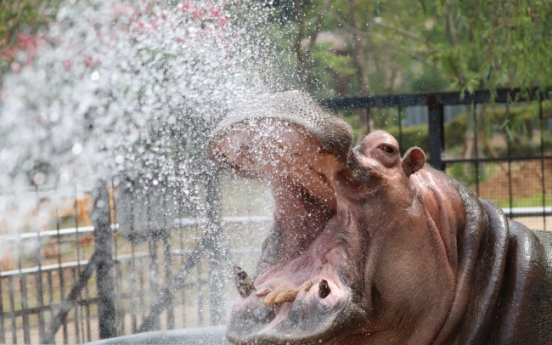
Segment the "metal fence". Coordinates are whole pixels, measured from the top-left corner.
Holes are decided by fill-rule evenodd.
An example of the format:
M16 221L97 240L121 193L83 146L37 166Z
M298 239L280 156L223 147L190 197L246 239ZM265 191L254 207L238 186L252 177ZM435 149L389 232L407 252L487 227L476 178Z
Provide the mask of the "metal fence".
M58 343L71 344L146 331L224 324L228 310L227 295L233 296L224 282L229 280L229 270L224 270L221 262L238 262L251 270L260 250L260 241L272 218L251 212L253 200L245 196L240 196L245 202L241 215L221 216L219 179L215 177L202 182L203 199L191 218L186 212L156 213L159 203L169 203L169 198L154 192L151 197L163 200L145 200L134 194L129 195L137 202L129 205L127 197L118 195L121 187L112 183L102 183L91 190L77 191L73 200L64 200L63 205L70 205L69 209L60 209L59 205L46 205L44 194L52 194L51 190L37 190L32 194L38 206L31 211L30 219L39 213L38 208L50 207L57 213L54 217L55 229L0 235L0 245L5 253L0 268L0 343L17 344ZM228 246L222 235L229 231L236 233L241 240ZM146 229L141 228L139 214L145 214L151 222ZM125 205L132 207L140 205L138 210L123 210ZM127 220L126 224L116 222L122 219ZM252 244L251 237L256 238L256 243ZM144 237L140 230L147 230Z
M228 314L230 297L237 294L228 283L230 262L236 262L248 269L253 269L264 236L271 222L269 192L256 182L227 178L220 180L216 173L199 182L196 209L182 210L173 195L184 195L178 191L167 192L128 193L119 181L101 182L89 190L75 190L74 195L67 203L48 204L46 194L52 192L37 188L29 196L36 201L30 218L38 216L40 210L48 209L52 217L52 228L45 229L29 226L30 231L0 236L0 245L4 253L0 260L0 343L82 343L102 338L151 330L213 325L224 323ZM504 208L508 216L518 219L535 229L551 229L552 147L548 142L548 119L552 118L547 100L550 90L525 92L518 90L499 90L493 95L485 91L472 94L444 93L327 99L320 102L350 121L355 121L354 109L369 109L377 127L395 133L403 151L413 144L422 146L429 154L429 163L462 181L477 193L494 201ZM414 105L427 107L427 122L417 126L405 119ZM446 107L463 105L458 116L445 121ZM472 157L467 158L462 147L467 142L470 137ZM518 109L530 109L529 116Z

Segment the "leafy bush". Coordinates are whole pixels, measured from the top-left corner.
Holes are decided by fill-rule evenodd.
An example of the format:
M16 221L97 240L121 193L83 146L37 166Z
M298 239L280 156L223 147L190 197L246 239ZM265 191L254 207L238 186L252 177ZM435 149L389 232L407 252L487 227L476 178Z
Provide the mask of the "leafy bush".
M409 147L417 146L421 148L424 152L429 153L429 142L428 129L426 125L420 125L416 126L410 126L402 128L402 136L399 135L399 126L394 126L387 128L387 131L395 137L399 142L401 152L405 152Z

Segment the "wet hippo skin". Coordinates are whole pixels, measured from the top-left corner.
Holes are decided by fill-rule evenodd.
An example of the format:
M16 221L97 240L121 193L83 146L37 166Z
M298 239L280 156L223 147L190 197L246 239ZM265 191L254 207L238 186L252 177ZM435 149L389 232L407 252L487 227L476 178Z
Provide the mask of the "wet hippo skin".
M548 233L532 231L520 224L507 219L499 207L476 196L465 186L425 164L425 153L415 146L400 157L397 140L383 130L371 133L356 147L352 148L352 131L344 121L330 115L304 93L288 92L265 97L234 111L213 132L208 145L208 155L220 165L231 168L237 175L265 180L271 187L275 201L274 224L264 243L256 271L251 276L235 265L235 282L240 295L233 308L227 331L228 340L238 344L552 344L552 236Z

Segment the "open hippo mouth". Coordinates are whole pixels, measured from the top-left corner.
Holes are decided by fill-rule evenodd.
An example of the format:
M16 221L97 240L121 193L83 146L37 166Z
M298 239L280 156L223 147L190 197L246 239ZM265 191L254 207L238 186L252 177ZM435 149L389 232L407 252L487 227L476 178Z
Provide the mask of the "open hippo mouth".
M358 246L353 237L347 235L350 220L339 199L337 176L347 167L347 159L351 153L352 133L350 127L343 121L326 113L307 96L299 92L288 92L267 97L230 114L215 130L208 145L208 154L219 164L232 168L238 175L265 180L271 186L275 202L274 225L263 246L262 254L252 279L235 265L235 281L241 296L235 304L227 332L228 339L237 344L303 344L327 341L357 329L366 322L366 313L359 305L351 277L361 265L352 264L349 251Z

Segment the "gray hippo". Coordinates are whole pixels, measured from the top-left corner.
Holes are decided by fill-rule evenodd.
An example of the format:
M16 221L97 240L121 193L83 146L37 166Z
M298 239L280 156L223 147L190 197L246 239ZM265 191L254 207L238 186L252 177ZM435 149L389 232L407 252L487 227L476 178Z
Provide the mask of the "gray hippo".
M409 149L401 159L397 141L389 133L378 131L369 134L358 147L352 148L352 131L345 122L329 114L303 92L288 92L265 97L242 107L231 114L215 129L208 144L208 155L220 165L231 168L238 175L265 180L271 187L275 201L274 224L263 245L256 271L252 277L235 265L235 282L241 295L233 308L227 331L228 340L238 344L552 344L552 236L548 233L533 231L518 223L507 219L499 207L475 195L465 186L426 165L425 153L417 147Z

